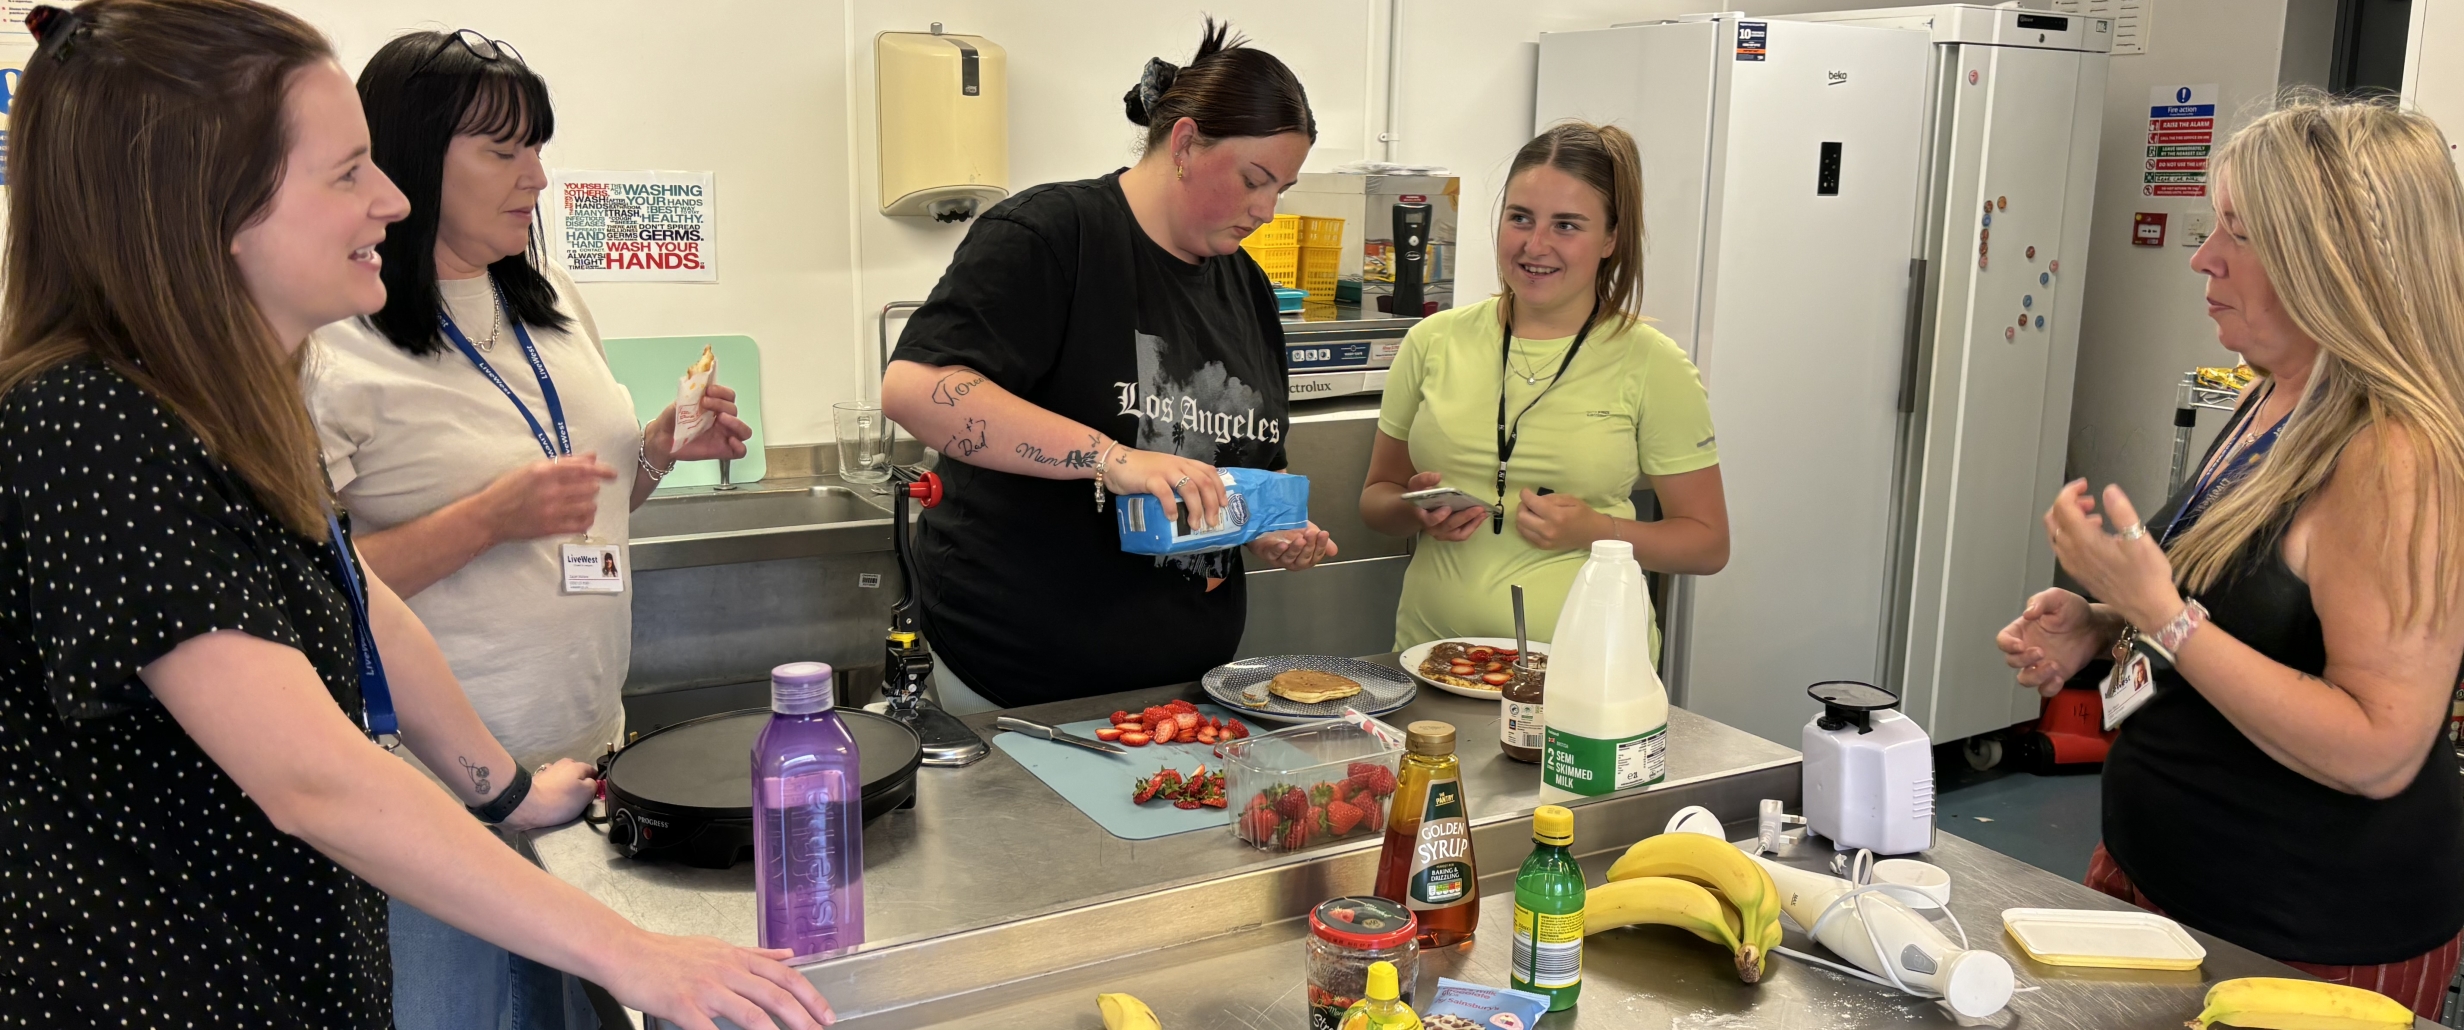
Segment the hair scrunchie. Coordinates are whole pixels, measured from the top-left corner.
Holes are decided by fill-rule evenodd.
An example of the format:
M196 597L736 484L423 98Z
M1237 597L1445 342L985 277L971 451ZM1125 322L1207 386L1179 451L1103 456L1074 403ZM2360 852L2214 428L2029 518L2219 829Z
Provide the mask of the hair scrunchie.
M1139 121L1150 121L1165 94L1176 80L1180 68L1159 58L1152 58L1145 64L1140 81L1129 91L1139 109Z

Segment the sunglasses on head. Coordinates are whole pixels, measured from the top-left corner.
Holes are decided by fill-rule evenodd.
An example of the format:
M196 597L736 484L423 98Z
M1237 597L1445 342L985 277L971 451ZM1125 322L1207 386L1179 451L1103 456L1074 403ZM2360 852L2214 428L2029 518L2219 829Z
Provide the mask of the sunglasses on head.
M412 74L419 74L458 44L473 56L484 62L492 63L509 60L517 64L526 64L521 54L511 44L489 38L476 30L466 28L455 31L446 37Z

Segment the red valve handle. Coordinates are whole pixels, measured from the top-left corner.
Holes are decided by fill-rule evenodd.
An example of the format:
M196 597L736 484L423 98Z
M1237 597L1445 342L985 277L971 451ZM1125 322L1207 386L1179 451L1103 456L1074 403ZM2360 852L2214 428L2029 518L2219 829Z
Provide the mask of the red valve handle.
M903 488L910 498L918 500L924 508L932 508L940 503L944 494L942 481L935 472L926 471L922 473L923 478L917 482L906 484Z

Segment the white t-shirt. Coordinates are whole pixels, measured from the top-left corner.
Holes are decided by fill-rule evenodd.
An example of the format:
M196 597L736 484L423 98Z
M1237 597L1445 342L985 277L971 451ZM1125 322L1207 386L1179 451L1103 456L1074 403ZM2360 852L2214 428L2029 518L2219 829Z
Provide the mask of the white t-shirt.
M559 549L581 537L552 537L498 544L407 601L437 641L482 721L524 769L558 758L593 759L623 731L621 691L629 664L631 583L627 553L625 594L564 594ZM353 318L316 331L306 373L307 390L331 479L363 532L375 532L413 520L484 489L506 472L547 457L522 416L468 358L450 345L431 357L410 356L364 322ZM593 453L619 474L602 488L591 541L626 546L640 432L629 395L608 368L594 322L566 272L552 266L547 271L571 330L527 327L560 397L574 453ZM553 438L555 431L538 384L510 324L484 357ZM438 283L447 311L475 347L487 337L494 291L485 276Z

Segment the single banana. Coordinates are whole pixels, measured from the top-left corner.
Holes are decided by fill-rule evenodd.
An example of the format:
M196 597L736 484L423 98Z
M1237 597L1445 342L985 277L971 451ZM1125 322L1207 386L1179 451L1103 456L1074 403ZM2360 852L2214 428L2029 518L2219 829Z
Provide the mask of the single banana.
M2264 1030L2400 1030L2416 1025L2412 1010L2384 995L2357 988L2324 982L2254 976L2217 983L2206 996L2206 1009L2188 1026L2201 1030L2215 1024Z
M1584 910L1584 927L1586 934L1637 924L1667 925L1680 928L1727 949L1734 958L1740 978L1747 983L1757 983L1764 969L1765 954L1758 944L1741 939L1734 927L1739 917L1719 896L1699 884L1672 877L1646 876L1613 881L1587 891Z
M1098 995L1099 1008L1106 1030L1160 1030L1159 1020L1148 1005L1132 995L1121 993L1108 993Z
M1695 833L1665 833L1640 840L1609 868L1608 879L1613 882L1634 877L1665 876L1689 880L1717 889L1739 910L1743 924L1742 939L1764 954L1779 941L1780 896L1770 874L1744 852L1719 838Z

